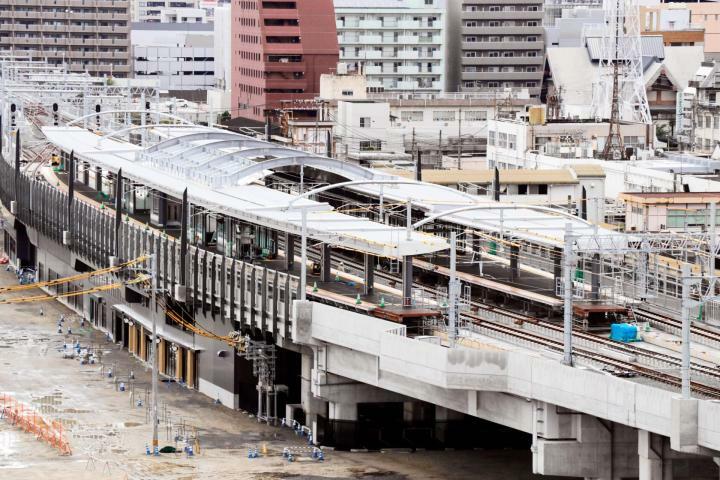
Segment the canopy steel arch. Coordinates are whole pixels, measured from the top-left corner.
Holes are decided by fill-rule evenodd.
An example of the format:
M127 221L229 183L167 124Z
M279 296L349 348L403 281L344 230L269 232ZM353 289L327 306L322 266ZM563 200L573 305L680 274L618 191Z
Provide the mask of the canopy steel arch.
M194 123L176 115L159 111L141 110L118 109L116 110L108 110L96 112L79 117L67 123L66 126L71 126L76 123L80 122L84 120L103 115L114 114L124 114L128 113L149 114L156 116L161 116L180 121L184 125L199 126Z
M145 154L149 154L155 152L159 152L165 149L181 143L187 143L196 141L216 139L218 140L227 139L239 139L244 138L248 140L256 140L251 137L233 132L227 132L216 128L212 128L209 131L190 134L180 137L174 137L160 142L145 149Z
M337 188L341 188L349 186L366 185L413 185L426 187L430 186L435 188L444 189L448 188L440 185L432 184L426 184L412 180L402 180L384 179L374 178L376 179L362 180L355 180L328 185L316 188L303 193L292 199L288 204L289 208L296 203L295 202L301 199L330 190ZM461 192L460 193L473 203L477 203L478 199L471 195ZM382 190L380 194L382 197ZM378 176L373 173L376 177Z
M326 157L307 155L296 156L276 158L264 161L248 166L239 169L224 176L216 178L213 186L220 186L229 184L242 179L247 178L265 171L287 166L309 166L333 173L339 174L349 178L360 178L370 180L375 178L376 174L370 170L351 163L338 160Z
M98 146L104 140L112 138L119 135L137 130L141 130L153 128L164 128L168 127L175 128L194 128L205 129L210 127L199 126L195 124L190 123L188 124L174 125L160 124L156 124L136 125L132 126L106 133L98 138L97 142Z
M202 152L208 149L216 150L224 148L242 148L247 147L251 148L260 147L267 147L268 143L260 140L252 140L248 138L242 137L240 138L230 139L190 146L185 150L174 156L177 159L186 159L198 152Z

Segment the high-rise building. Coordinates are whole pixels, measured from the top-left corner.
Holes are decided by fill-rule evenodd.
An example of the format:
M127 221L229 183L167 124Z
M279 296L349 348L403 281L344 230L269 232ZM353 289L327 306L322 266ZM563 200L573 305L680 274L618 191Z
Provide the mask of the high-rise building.
M130 39L129 34L130 0L56 0L47 3L40 0L0 0L0 51L6 51L59 65L65 64L70 72L88 72L93 75L106 75L116 77L128 77L130 70Z
M198 7L198 0L150 0L146 1L133 1L132 21L137 22L162 23L201 23L206 21L206 12Z
M131 35L133 58L133 72L135 78L156 80L158 88L178 94L174 91L201 91L204 97L204 91L215 86L214 32L212 23L133 23Z
M500 0L466 0L462 3L460 32L461 36L461 74L462 89L467 91L504 88L527 88L533 98L539 96L543 77L544 55L543 0L515 0L511 3Z
M340 61L348 66L349 72L362 72L368 77L368 87L375 90L440 92L449 88L454 90L456 86L447 85L446 64L446 17L445 0L400 0L392 2L373 0L334 0L340 50Z
M232 3L232 56L231 115L262 121L265 117L265 111L278 108L282 101L303 100L313 99L319 92L320 74L334 72L338 61L338 48L332 0L242 0Z

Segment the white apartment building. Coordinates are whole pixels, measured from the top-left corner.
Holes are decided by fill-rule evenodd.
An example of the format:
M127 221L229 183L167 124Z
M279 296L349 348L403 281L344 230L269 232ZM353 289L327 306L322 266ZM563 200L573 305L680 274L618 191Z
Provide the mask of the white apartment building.
M131 39L133 54L133 67L134 77L140 79L155 79L159 89L173 91L206 90L215 84L213 35L213 26L209 24L149 23L133 23L131 33Z
M214 11L219 2L216 0L139 0L132 3L132 18L133 22L162 23L207 23L213 21Z
M341 62L347 64L349 72L363 72L368 78L368 85L372 91L405 91L438 92L456 89L454 85L447 85L446 41L447 29L446 0L395 0L391 2L380 0L334 0Z

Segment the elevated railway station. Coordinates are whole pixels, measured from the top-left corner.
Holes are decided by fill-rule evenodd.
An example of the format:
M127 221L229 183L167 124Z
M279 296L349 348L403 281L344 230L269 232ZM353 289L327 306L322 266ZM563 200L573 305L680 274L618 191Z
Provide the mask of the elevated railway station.
M497 425L520 432L532 448L535 473L592 478L654 477L668 465L691 469L716 469L712 459L720 456L720 370L720 333L702 317L703 300L716 297L717 239L713 228L696 234L624 234L550 208L505 203L307 153L154 110L155 92L99 85L82 76L64 74L65 83L47 86L34 67L25 72L17 60L0 60L0 200L10 220L3 225L3 248L14 265L35 269L48 295L61 299L141 360L148 361L153 348L152 319L158 316L160 374L179 381L230 408L252 410L268 424L291 418L307 426L316 442L346 448L476 446L481 425ZM610 322L628 322L657 336L624 344L609 338ZM150 255L154 263L152 280L139 280L134 270L113 268ZM58 284L51 281L101 269L113 271ZM104 283L122 286L103 291Z

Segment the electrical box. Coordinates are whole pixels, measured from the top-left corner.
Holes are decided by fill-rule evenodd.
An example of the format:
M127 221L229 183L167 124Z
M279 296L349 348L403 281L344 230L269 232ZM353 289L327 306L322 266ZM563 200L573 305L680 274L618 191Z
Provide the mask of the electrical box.
M10 204L10 213L13 215L17 215L17 205L16 201L11 201Z
M66 230L64 230L62 235L63 245L68 246L70 246L72 242L72 238L70 232Z

